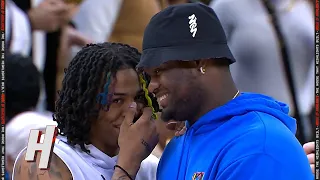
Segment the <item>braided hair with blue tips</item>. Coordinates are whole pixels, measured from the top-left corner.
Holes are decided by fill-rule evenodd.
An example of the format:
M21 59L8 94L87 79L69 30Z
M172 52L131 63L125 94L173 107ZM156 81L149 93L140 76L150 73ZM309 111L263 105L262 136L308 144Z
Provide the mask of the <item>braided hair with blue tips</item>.
M115 76L118 70L125 68L130 68L135 69L141 55L138 50L128 45L119 43L107 43L90 44L82 48L72 60L65 72L65 76L62 83L62 89L58 93L59 97L56 103L55 112L53 116L54 120L58 123L59 134L67 137L69 145L79 145L83 151L88 152L84 144L90 144L89 138L89 134L91 127L91 121L97 118L100 109L96 108L97 102L104 110L108 111L112 96L113 91L109 92L115 81ZM156 113L159 109L159 107L154 96L147 91L148 80L145 74L139 74L139 79L143 90L143 94L138 94L135 100L142 100L145 105L151 107L153 110L153 115L156 119Z

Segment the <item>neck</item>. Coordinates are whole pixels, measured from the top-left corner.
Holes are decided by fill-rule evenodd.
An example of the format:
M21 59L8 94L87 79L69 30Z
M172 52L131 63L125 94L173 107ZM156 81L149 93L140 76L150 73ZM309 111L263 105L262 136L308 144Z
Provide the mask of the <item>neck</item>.
M204 96L202 96L206 99L203 101L202 107L198 115L194 120L189 121L190 124L194 124L199 118L207 113L212 110L225 104L233 99L236 94L237 94L238 90L235 85L230 75L230 78L224 78L219 81L216 81L206 86L204 90ZM209 82L211 81L207 81L205 82ZM216 85L219 84L219 86ZM210 76L213 77L215 76Z
M107 145L108 144L101 143L101 141L97 141L93 140L90 142L92 142L92 146L93 145L98 149L109 156L109 157L113 157L117 155L118 155L119 151L119 147L115 147Z

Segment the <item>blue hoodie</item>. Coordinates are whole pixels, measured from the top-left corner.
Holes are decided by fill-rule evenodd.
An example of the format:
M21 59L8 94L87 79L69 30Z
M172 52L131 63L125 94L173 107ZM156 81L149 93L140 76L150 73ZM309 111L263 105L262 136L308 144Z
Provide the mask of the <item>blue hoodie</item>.
M166 148L162 156L158 167L157 176L157 180L314 180L306 155L301 145L295 137L296 127L295 119L288 116L289 109L287 105L264 95L249 93L242 93L240 96L222 106L212 110L200 118L191 126L187 123L187 132L182 136L173 138Z

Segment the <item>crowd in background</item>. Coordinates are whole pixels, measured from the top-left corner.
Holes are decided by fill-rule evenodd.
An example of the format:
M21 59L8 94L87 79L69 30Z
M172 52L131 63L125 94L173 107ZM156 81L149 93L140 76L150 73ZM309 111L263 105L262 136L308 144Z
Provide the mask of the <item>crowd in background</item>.
M198 1L177 0L36 0L6 0L6 46L7 50L6 67L6 91L7 95L6 110L6 164L10 175L14 161L20 151L26 146L30 130L35 128L44 129L46 125L55 124L52 120L52 114L58 91L61 87L64 71L70 61L83 46L89 43L106 42L119 42L128 44L141 51L143 33L146 26L152 16L169 5L184 3L193 3ZM222 23L232 52L237 62L231 66L232 74L238 88L242 91L256 92L266 94L290 105L290 114L297 119L298 130L297 137L302 144L313 139L314 111L314 8L312 0L207 0L201 2L207 4L214 9ZM167 142L174 136L174 132L166 128L165 122L157 121L160 134L160 141L153 153L159 158Z

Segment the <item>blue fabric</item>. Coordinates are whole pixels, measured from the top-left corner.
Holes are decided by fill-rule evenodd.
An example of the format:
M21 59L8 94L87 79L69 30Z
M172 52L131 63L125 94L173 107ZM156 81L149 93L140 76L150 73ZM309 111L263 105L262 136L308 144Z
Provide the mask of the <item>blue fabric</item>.
M200 118L196 123L191 126L187 123L187 132L182 136L173 138L166 148L162 156L158 167L157 176L157 180L247 180L313 180L314 178L306 156L301 145L295 137L296 129L296 121L288 115L289 109L287 105L264 95L249 93L242 93L240 96L222 106L212 110Z
M6 170L5 172L5 180L10 180L10 176L8 172Z

